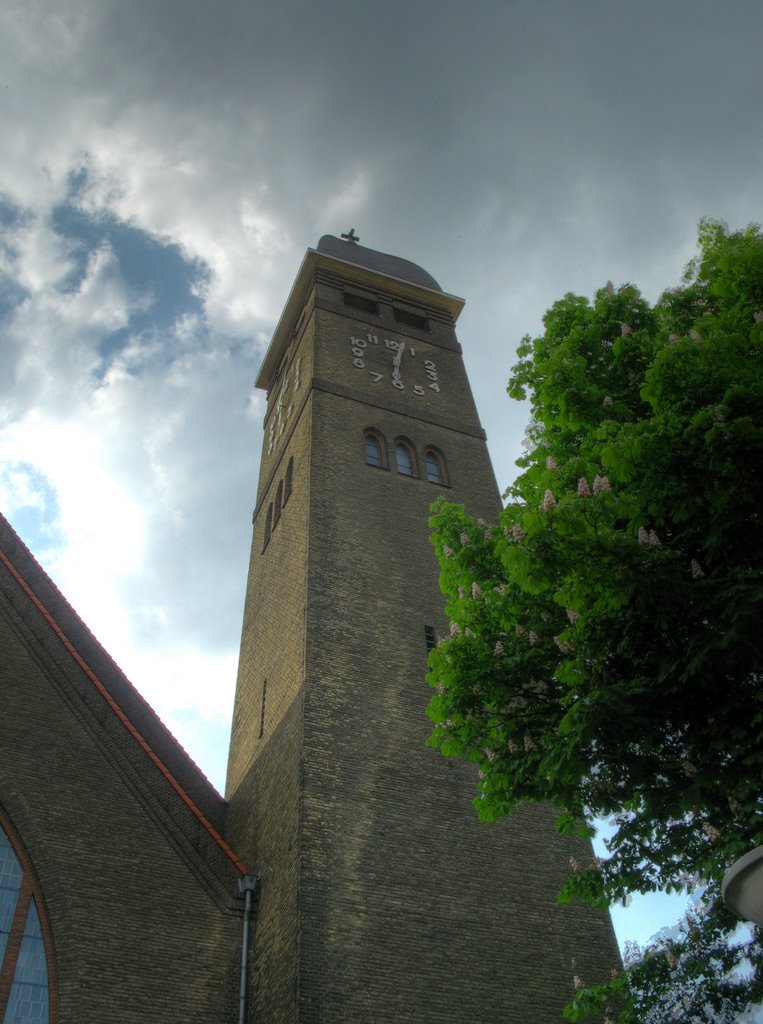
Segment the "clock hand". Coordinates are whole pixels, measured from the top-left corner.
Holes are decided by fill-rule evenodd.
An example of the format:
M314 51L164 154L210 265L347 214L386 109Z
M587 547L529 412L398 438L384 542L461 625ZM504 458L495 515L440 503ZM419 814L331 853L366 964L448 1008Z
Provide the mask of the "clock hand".
M405 342L399 342L399 346L395 355L393 358L393 364L392 377L393 381L401 382L400 368L403 354L405 347Z

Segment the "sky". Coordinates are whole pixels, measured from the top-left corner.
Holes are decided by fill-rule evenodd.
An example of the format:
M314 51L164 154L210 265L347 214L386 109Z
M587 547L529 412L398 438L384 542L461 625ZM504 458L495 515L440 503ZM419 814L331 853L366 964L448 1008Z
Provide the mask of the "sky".
M219 789L223 784L265 400L252 382L306 248L354 227L363 245L416 261L466 303L458 331L500 487L513 479L528 411L504 395L516 347L525 334L539 334L545 309L569 290L589 297L607 281L636 283L650 300L677 283L694 250L698 220L707 215L739 228L763 217L763 7L758 0L600 0L389 0L383 5L354 0L3 0L0 20L0 507L93 631ZM648 935L658 916L647 907Z

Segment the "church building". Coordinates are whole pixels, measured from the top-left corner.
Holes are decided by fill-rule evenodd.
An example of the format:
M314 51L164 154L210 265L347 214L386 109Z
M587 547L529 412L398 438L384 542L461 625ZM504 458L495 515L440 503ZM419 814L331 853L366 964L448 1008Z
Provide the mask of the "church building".
M557 836L551 808L526 808L498 824L479 823L471 806L474 767L427 749L427 654L447 628L427 521L431 504L441 494L491 522L501 504L454 328L463 303L420 266L361 246L353 234L325 237L305 255L256 381L268 394L225 797L217 793L82 622L6 521L0 518L0 1024L148 1024L414 1024L558 1024L575 975L604 978L620 962L609 918L582 907L556 905L572 857L591 857L587 843Z

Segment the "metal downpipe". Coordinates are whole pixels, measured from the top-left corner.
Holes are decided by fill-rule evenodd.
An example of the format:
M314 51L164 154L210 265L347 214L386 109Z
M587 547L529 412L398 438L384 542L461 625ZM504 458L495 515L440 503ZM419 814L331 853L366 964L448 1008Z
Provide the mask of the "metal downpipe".
M259 876L246 874L239 878L238 883L239 892L245 894L245 905L244 909L242 943L239 998L239 1009L238 1024L246 1024L248 979L249 943L249 936L253 897L259 881Z

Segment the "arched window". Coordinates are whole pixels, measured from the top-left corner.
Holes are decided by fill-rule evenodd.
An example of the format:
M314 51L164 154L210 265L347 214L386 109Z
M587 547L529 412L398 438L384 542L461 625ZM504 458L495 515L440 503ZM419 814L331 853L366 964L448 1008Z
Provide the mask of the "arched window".
M272 530L273 520L273 506L271 502L268 508L266 516L262 550L264 551L268 544Z
M365 460L367 465L374 466L378 468L386 468L386 444L383 437L377 430L365 430L364 437L364 442Z
M415 458L412 446L405 441L400 440L396 443L395 452L397 473L408 476L416 476L416 469Z
M432 483L443 485L447 484L444 459L441 453L432 447L428 447L425 451L424 455L427 480Z
M283 500L283 481L279 481L277 488L275 499L273 526L279 521L281 515Z
M293 469L293 457L291 457L288 463L285 476L285 482L283 496L283 505L285 506L292 491Z
M39 1022L47 1024L55 1019L54 993L56 987L49 984L49 954L47 925L42 919L42 906L38 885L27 859L11 840L10 836L0 823L0 1020L8 1022Z

